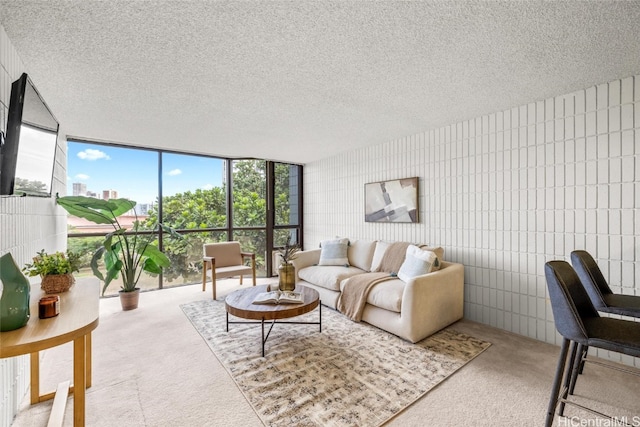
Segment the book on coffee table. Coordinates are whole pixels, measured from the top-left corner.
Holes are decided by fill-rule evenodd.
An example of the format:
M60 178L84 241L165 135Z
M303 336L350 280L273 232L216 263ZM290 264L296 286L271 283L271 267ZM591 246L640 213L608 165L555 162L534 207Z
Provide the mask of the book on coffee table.
M289 304L304 303L303 298L301 293L289 291L282 291L276 290L274 291L264 292L257 295L256 296L253 301L253 304Z

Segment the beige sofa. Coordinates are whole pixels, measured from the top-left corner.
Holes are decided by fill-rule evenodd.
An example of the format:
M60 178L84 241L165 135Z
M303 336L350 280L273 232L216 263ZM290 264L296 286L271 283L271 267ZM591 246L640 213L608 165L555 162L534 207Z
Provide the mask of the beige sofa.
M394 276L397 271L390 274L391 278L373 286L367 295L361 320L414 343L463 318L464 282L464 269L462 264L440 261L440 268L436 271L410 278L404 281ZM299 251L293 262L296 268L296 283L313 288L319 292L322 304L336 309L341 292L348 286L350 277L372 271L379 271L385 260L392 256L392 249L398 245L388 242L361 240L350 241L347 251L348 265L319 265L322 249ZM442 260L443 250L437 247L438 259ZM404 259L404 254L395 253L395 259Z

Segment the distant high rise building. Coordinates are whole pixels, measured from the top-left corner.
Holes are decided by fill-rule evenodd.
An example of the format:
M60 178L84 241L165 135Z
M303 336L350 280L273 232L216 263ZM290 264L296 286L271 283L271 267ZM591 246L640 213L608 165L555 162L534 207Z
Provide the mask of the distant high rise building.
M87 193L86 184L82 183L73 183L73 196L85 196Z
M103 197L102 195L103 200L117 199L118 197L118 192L115 190L103 190Z
M149 210L154 206L150 203L137 203L135 207L134 208L135 213L139 216L148 216L149 214Z

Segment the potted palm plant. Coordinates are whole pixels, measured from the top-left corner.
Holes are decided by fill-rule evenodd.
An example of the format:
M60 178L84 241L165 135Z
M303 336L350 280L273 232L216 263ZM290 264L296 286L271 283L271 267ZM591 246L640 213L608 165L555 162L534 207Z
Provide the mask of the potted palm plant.
M170 266L170 260L153 242L160 228L174 237L182 239L172 228L156 223L153 229L154 233L146 234L138 234L141 224L136 214L132 230L127 230L121 226L118 217L135 208L136 202L125 198L104 200L81 196L57 197L57 203L73 216L86 219L97 224L108 224L113 227L113 231L107 234L101 245L94 253L91 262L91 268L95 276L104 282L102 290L103 296L110 283L120 275L122 279L122 285L119 294L123 310L129 310L137 308L139 295L138 281L142 271L155 275L161 272L162 268ZM101 258L104 262L105 273L101 271L98 263Z

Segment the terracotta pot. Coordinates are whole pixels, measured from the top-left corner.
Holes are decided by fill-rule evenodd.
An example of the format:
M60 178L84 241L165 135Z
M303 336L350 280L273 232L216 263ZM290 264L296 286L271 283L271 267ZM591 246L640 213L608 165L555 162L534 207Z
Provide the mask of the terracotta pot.
M279 277L279 290L284 291L293 291L295 288L295 266L290 263L283 263L278 267Z
M119 291L120 300L123 311L126 311L136 309L138 306L140 290L139 288L135 288L135 290L130 292Z

